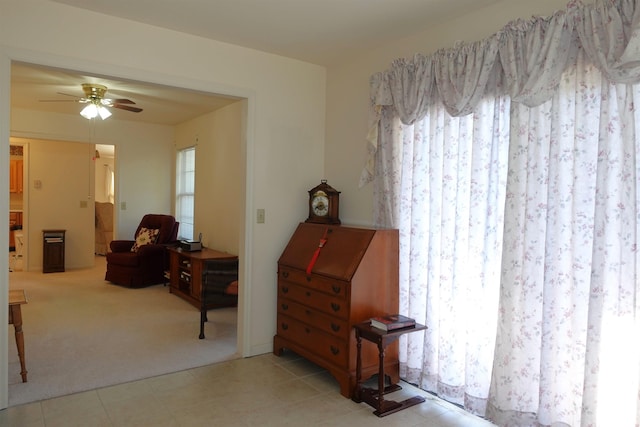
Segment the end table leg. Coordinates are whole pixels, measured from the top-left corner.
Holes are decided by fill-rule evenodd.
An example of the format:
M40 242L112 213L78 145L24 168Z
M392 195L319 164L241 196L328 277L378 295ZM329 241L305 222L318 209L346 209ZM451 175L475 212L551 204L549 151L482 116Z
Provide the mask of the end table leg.
M382 342L378 342L379 358L379 362L378 385L378 411L382 411L384 400L384 391L385 387L384 384L385 380L384 373L384 367L385 349Z
M21 367L21 372L20 372L23 382L27 382L27 374L24 350L24 336L22 326L22 322L21 309L20 305L15 305L10 307L12 314L12 319L14 327L15 333L15 339L19 358Z
M362 376L361 371L362 367L361 354L362 340L358 329L356 329L356 345L357 349L356 366L356 384L353 396L352 395L352 400L358 403L362 402L361 391L361 386Z
M205 338L204 329L204 324L207 320L206 311L207 310L203 308L201 309L200 318L200 326L199 339L203 339Z

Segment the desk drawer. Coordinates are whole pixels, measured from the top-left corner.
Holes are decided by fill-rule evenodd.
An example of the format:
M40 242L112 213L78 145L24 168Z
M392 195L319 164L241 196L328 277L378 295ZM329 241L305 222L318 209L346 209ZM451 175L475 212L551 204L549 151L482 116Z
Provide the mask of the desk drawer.
M280 298L278 305L278 311L281 313L313 326L323 331L348 340L350 331L347 322L335 316L329 316L288 299Z
M331 296L348 299L349 293L349 283L339 280L333 279L315 274L308 275L303 271L282 266L281 265L279 272L279 278L283 281L299 284L304 286L327 294Z
M334 297L310 288L284 281L281 281L278 285L278 297L294 301L304 305L310 308L318 310L324 313L344 320L348 320L349 312L349 301L339 297Z
M349 359L347 341L346 341L308 325L288 316L278 313L278 324L277 331L278 335L290 340L303 347L320 356L331 363L338 366L347 366Z

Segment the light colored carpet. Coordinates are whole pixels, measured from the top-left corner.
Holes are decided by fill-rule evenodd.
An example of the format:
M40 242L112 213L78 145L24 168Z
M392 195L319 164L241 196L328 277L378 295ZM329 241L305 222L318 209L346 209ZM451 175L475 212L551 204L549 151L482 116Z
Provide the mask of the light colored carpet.
M22 307L28 382L22 383L12 325L9 330L9 405L12 406L150 377L237 358L236 349L237 308L226 308L210 310L205 328L206 339L199 340L199 311L191 305L169 292L169 286L158 285L140 289L128 289L104 281L105 257L96 257L96 267L92 269L50 273L14 271L10 273L10 289L25 289L29 303Z

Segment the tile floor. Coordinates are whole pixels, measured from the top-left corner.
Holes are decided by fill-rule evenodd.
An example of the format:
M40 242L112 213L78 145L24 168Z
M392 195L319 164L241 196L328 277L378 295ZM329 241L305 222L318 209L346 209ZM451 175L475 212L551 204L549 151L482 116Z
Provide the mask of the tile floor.
M375 416L371 407L363 402L359 404L341 396L337 382L324 370L289 351L280 357L269 354L210 365L152 378L9 408L0 412L0 426L23 427L42 427L142 426L146 427L181 426L332 426L377 426L487 427L493 424L464 412L455 406L440 400L405 383L401 383L403 389L387 396L398 401L416 394L425 395L426 402L382 418Z

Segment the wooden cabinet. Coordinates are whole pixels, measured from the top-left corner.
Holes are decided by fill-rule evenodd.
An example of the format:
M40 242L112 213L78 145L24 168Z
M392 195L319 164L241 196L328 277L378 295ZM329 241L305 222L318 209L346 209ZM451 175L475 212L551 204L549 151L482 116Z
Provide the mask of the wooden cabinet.
M10 159L10 193L23 193L23 159Z
M43 273L60 272L65 272L65 230L43 230Z
M169 248L170 262L170 292L186 300L199 309L201 308L200 300L201 300L202 285L203 265L206 260L226 259L237 259L238 256L207 248L197 251L191 252L183 251L177 248Z
M352 397L356 383L356 340L353 326L375 316L398 312L399 255L398 230L379 230L332 225L300 223L283 252L278 263L277 332L274 338L274 354L279 355L287 348L328 370L338 380L342 396ZM399 378L398 350L396 342L386 350L384 371L393 385ZM362 348L362 377L367 378L378 372L378 354L375 348ZM308 267L318 249L319 254L308 275ZM320 240L326 236L326 243L319 249Z

